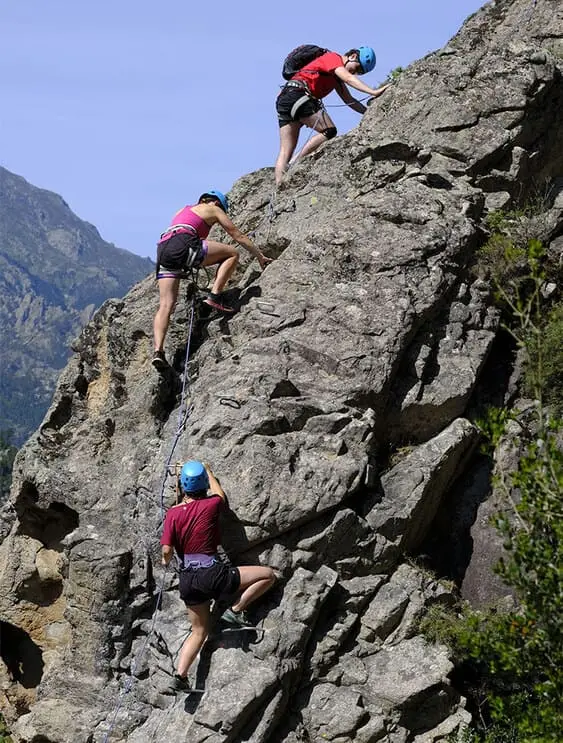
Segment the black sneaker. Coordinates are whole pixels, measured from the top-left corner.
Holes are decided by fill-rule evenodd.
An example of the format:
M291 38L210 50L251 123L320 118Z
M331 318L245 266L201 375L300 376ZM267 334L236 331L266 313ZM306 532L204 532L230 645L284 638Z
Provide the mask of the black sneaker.
M174 693L186 692L190 692L192 690L189 681L187 677L183 677L178 674L174 674L171 681L170 686L170 691Z
M163 371L165 369L169 366L167 361L165 355L164 351L158 350L160 351L155 351L153 357L152 361L152 365L159 371Z

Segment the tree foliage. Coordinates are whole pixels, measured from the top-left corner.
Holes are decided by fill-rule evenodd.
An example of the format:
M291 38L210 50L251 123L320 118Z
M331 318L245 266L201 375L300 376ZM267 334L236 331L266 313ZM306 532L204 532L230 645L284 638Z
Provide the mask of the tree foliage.
M1 713L0 714L0 743L12 743L12 739L9 735L9 732L7 728Z
M490 445L489 452L512 435L511 444L520 454L514 471L506 473L499 469L494 479L495 490L504 496L507 506L494 520L504 539L505 554L495 569L516 595L515 605L509 610L497 608L480 613L464 606L457 616L426 617L422 630L450 643L459 662L470 665L476 706L481 712L477 730L468 732L467 741L493 743L555 743L563 738L563 471L563 425L559 415L561 398L553 388L554 380L561 380L563 310L560 304L549 312L546 307L544 251L541 242L533 237L517 244L506 231L504 220L498 219L502 229L487 242L485 256L499 302L505 311L506 327L524 356L526 390L533 398L533 405L524 422L518 411L492 409L481 428Z
M514 589L518 600L517 608L509 612L491 612L484 617L476 612L468 616L461 643L471 658L480 664L488 681L491 713L499 729L511 734L515 740L540 743L561 740L563 728L563 569L563 428L556 403L550 410L545 401L556 402L547 381L562 370L553 368L553 359L562 357L553 320L546 319L544 251L540 240L529 238L523 253L521 245L512 250L518 262L525 261L525 271L510 277L511 268L493 276L498 295L509 311L512 319L507 328L524 354L526 386L534 399L533 417L527 428L529 438L513 441L522 451L514 471L494 478L497 490L504 493L509 509L496 517L496 525L504 538L505 555L496 568L505 582ZM489 418L489 434L496 442L502 436L508 419L506 412ZM510 247L504 244L503 256L510 263ZM560 322L561 306L551 313Z
M487 614L470 613L458 642L479 666L486 679L492 718L502 727L514 729L519 734L516 740L530 742L559 741L563 727L563 603L562 583L563 573L563 515L562 511L563 477L563 457L560 440L562 429L559 421L547 418L542 424L535 438L527 444L525 453L520 457L516 470L503 480L497 479L497 485L506 490L513 503L518 496L512 517L509 511L497 516L497 526L505 538L506 555L496 568L504 581L514 589L518 599L518 606L510 612L492 611Z

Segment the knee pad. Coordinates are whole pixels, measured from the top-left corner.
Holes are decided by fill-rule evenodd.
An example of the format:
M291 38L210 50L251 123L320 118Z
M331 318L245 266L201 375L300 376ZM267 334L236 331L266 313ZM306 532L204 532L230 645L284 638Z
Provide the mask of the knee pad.
M321 131L320 133L322 134L329 140L337 136L337 128L335 127L327 127L327 128Z

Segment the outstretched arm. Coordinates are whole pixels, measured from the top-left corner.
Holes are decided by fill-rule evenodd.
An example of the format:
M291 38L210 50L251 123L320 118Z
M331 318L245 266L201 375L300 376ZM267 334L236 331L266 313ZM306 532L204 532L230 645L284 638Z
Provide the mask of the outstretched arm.
M224 491L216 477L214 475L209 465L204 462L203 465L207 473L209 480L209 486L211 491L213 495L219 495L224 502L226 500L226 496Z
M252 240L237 228L225 212L216 207L217 211L216 218L219 223L231 238L247 250L256 258L262 270L274 259L266 257L254 244Z
M343 101L345 103L351 108L362 115L367 110L365 106L359 101L354 98L350 93L348 89L344 83L340 80L338 80L335 89L336 92Z
M335 69L334 74L344 83L361 92L366 93L374 97L378 97L388 88L390 84L384 85L377 89L371 88L360 80L357 76L352 74L343 66Z

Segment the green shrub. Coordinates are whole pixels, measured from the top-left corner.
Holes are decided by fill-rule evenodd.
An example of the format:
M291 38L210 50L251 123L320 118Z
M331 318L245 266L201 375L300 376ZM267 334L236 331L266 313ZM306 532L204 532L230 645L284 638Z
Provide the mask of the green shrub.
M400 77L404 71L404 67L399 66L390 71L385 82L396 82Z
M467 610L465 606L460 606L455 609L436 604L429 607L419 622L419 630L430 643L443 644L449 647L455 660L464 660L467 655L464 650L463 637L465 630L465 614Z
M541 329L541 347L537 349L530 338L528 344L530 351L530 362L525 369L525 382L527 393L533 394L535 385L539 385L542 389L543 399L545 403L553 407L554 412L558 415L563 414L563 304L558 304L549 313Z
M453 735L447 739L452 743L524 743L511 723L506 724L508 725L491 724L484 733L469 729L465 729L462 734L461 739Z
M551 193L549 188L537 191L522 208L509 210L498 210L490 212L487 216L485 224L489 234L488 241L476 252L473 270L478 276L489 279L496 290L495 296L498 304L505 312L505 320L510 323L515 319L509 302L526 297L527 290L534 286L532 262L534 258L539 259L542 265L543 279L560 283L562 271L558 256L547 256L543 249L543 242L551 232L552 226L547 216Z
M9 735L9 732L7 728L1 713L0 714L0 743L12 743L12 739Z
M455 615L432 609L420 625L428 638L449 644L457 661L471 668L473 704L478 711L476 729L468 733L470 743L559 743L563 726L563 486L563 422L555 410L561 401L563 345L563 308L557 306L547 317L542 289L545 282L544 253L539 240L528 239L523 253L526 269L510 278L514 258L520 261L522 254L518 245L512 255L509 243L500 238L493 242L508 270L495 279L498 295L511 316L507 328L525 355L527 388L536 402L513 444L522 452L513 472L498 472L494 479L496 492L505 496L507 507L494 521L504 539L505 555L496 570L516 596L516 607L478 612L463 606ZM492 452L506 433L507 421L519 419L515 411L492 409L480 426ZM550 409L545 402L556 403Z
M517 607L510 610L496 608L477 612L464 605L454 612L433 606L421 621L420 630L429 640L450 645L455 662L469 664L472 678L478 678L473 690L473 704L482 711L481 728L473 732L473 740L485 743L557 743L563 728L563 594L563 456L559 441L563 431L562 423L547 416L542 420L539 407L538 434L528 443L515 471L496 480L497 489L507 491L507 501L513 508L496 517L496 526L504 536L505 556L498 564L497 571L507 585L512 587L517 597ZM519 494L519 502L515 502L514 493Z
M490 693L490 713L499 728L515 729L521 741L529 743L559 742L563 723L563 591L563 450L563 422L544 405L559 390L548 389L549 379L560 380L561 347L559 343L562 315L558 309L544 322L545 302L542 295L545 273L542 262L544 255L541 243L531 238L526 247L527 275L523 277L527 284L525 292L521 286L496 284L513 317L510 331L525 355L528 392L536 399L527 441L515 441L524 449L514 472L497 476L494 481L498 492L504 494L509 508L496 518L496 525L504 538L505 556L496 568L504 581L514 589L518 600L518 607L514 611L469 615L466 621L467 634L462 634L462 642L470 658L480 665ZM489 421L488 436L497 442L507 419L495 414Z
M560 421L546 418L538 420L539 436L530 442L515 471L504 485L521 497L515 508L516 520L504 515L497 517L497 526L505 538L506 557L499 562L498 571L504 581L515 589L520 601L518 610L489 617L485 623L473 618L468 627L475 631L468 636L467 648L472 656L487 664L489 671L505 679L512 687L511 695L497 694L493 697L493 711L496 719L513 719L520 734L530 741L558 741L563 727L563 603L563 457L559 442L563 429Z
M490 274L496 282L503 282L503 283L522 273L526 266L526 252L524 248L516 245L510 237L499 232L493 232L487 241L478 252L481 259L481 265L487 268Z
M519 230L510 229L511 221L497 211L490 215L489 223L493 231L489 239L479 252L477 267L481 275L485 274L492 281L498 306L504 311L504 328L514 337L518 347L524 351L524 391L538 399L541 404L549 404L558 415L563 411L563 304L559 303L550 310L544 295L544 289L548 281L559 282L559 268L554 267L552 259L546 253L540 240L530 237L527 225Z

